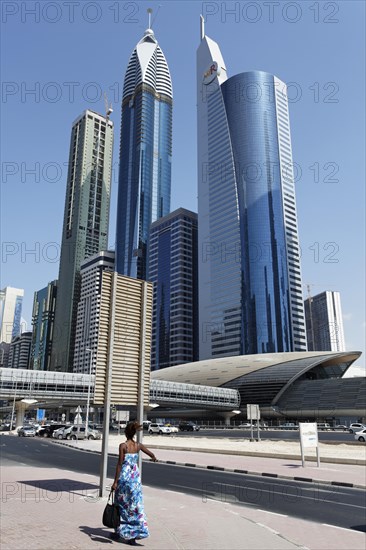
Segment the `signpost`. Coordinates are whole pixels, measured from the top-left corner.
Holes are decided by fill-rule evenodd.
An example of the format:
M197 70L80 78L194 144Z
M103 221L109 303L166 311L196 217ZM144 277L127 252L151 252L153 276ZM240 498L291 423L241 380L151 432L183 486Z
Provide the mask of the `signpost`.
M259 405L257 404L247 404L247 417L248 421L250 418L251 430L251 440L255 439L254 438L253 433L253 420L256 420L257 424L257 440L260 441L259 424L260 416L260 412Z
M320 461L318 441L317 423L299 423L300 435L300 444L301 450L302 466L305 467L305 448L316 448L317 466L320 467Z

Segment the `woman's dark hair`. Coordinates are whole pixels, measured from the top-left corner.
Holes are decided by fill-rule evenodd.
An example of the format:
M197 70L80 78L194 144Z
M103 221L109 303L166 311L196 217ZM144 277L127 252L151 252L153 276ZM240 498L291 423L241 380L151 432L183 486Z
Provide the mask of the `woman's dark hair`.
M141 429L141 427L139 423L135 421L131 422L129 422L126 426L125 430L125 434L127 439L132 439L135 435L137 431Z

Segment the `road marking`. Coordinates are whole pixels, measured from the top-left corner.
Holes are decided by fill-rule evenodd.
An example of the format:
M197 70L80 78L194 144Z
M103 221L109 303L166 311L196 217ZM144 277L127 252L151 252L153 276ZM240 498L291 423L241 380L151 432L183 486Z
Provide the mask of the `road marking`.
M277 535L281 534L277 531L259 522L255 522L256 524L257 525L258 525L264 528Z
M257 509L257 511L263 512L274 515L284 517L288 517L288 515L277 513L276 513L266 510L261 509Z
M345 528L329 524L324 523L320 524L324 526L330 527L341 530L345 530L349 532L356 533L358 533L364 536L364 534L363 532L348 528Z

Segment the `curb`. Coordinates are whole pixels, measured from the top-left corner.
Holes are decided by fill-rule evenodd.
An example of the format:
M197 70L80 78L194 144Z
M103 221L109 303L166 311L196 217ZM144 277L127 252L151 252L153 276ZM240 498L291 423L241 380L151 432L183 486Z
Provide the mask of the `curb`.
M203 469L226 472L252 476L282 479L316 484L328 486L334 486L359 489L366 489L366 484L362 485L344 482L334 481L325 481L317 479L295 476L289 476L267 472L262 472L238 469L233 469L210 465L199 465L192 463L180 462L169 460L159 460L158 463L162 464L173 465L192 468ZM84 452L96 454L102 454L98 451L79 448L71 444L56 440L52 443L54 443L72 448ZM108 452L109 455L118 457L118 453ZM148 462L148 460L143 459L143 462ZM286 459L290 455L285 455ZM157 448L166 448L164 447L154 447ZM279 457L279 455L275 455L275 457ZM299 458L296 455L295 458Z
M274 453L256 452L246 451L224 450L226 455L248 456L266 458L275 458L295 460L301 460L301 456L294 454ZM213 454L223 454L222 450L215 449L182 447L176 446L173 448L170 446L149 444L149 447L157 449L168 450L173 450L208 453ZM322 462L324 463L345 464L366 466L366 460L355 459L349 458L321 457ZM305 456L306 461L316 462L317 458L314 456Z

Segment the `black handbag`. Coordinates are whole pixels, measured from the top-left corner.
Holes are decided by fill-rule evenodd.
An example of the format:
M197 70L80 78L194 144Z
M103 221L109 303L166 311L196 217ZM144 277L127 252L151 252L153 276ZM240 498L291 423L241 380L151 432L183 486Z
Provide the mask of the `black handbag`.
M120 517L119 506L115 503L114 498L114 492L111 490L108 499L108 501L104 510L103 515L102 522L104 526L111 528L117 528L120 524ZM112 504L109 503L112 494Z

